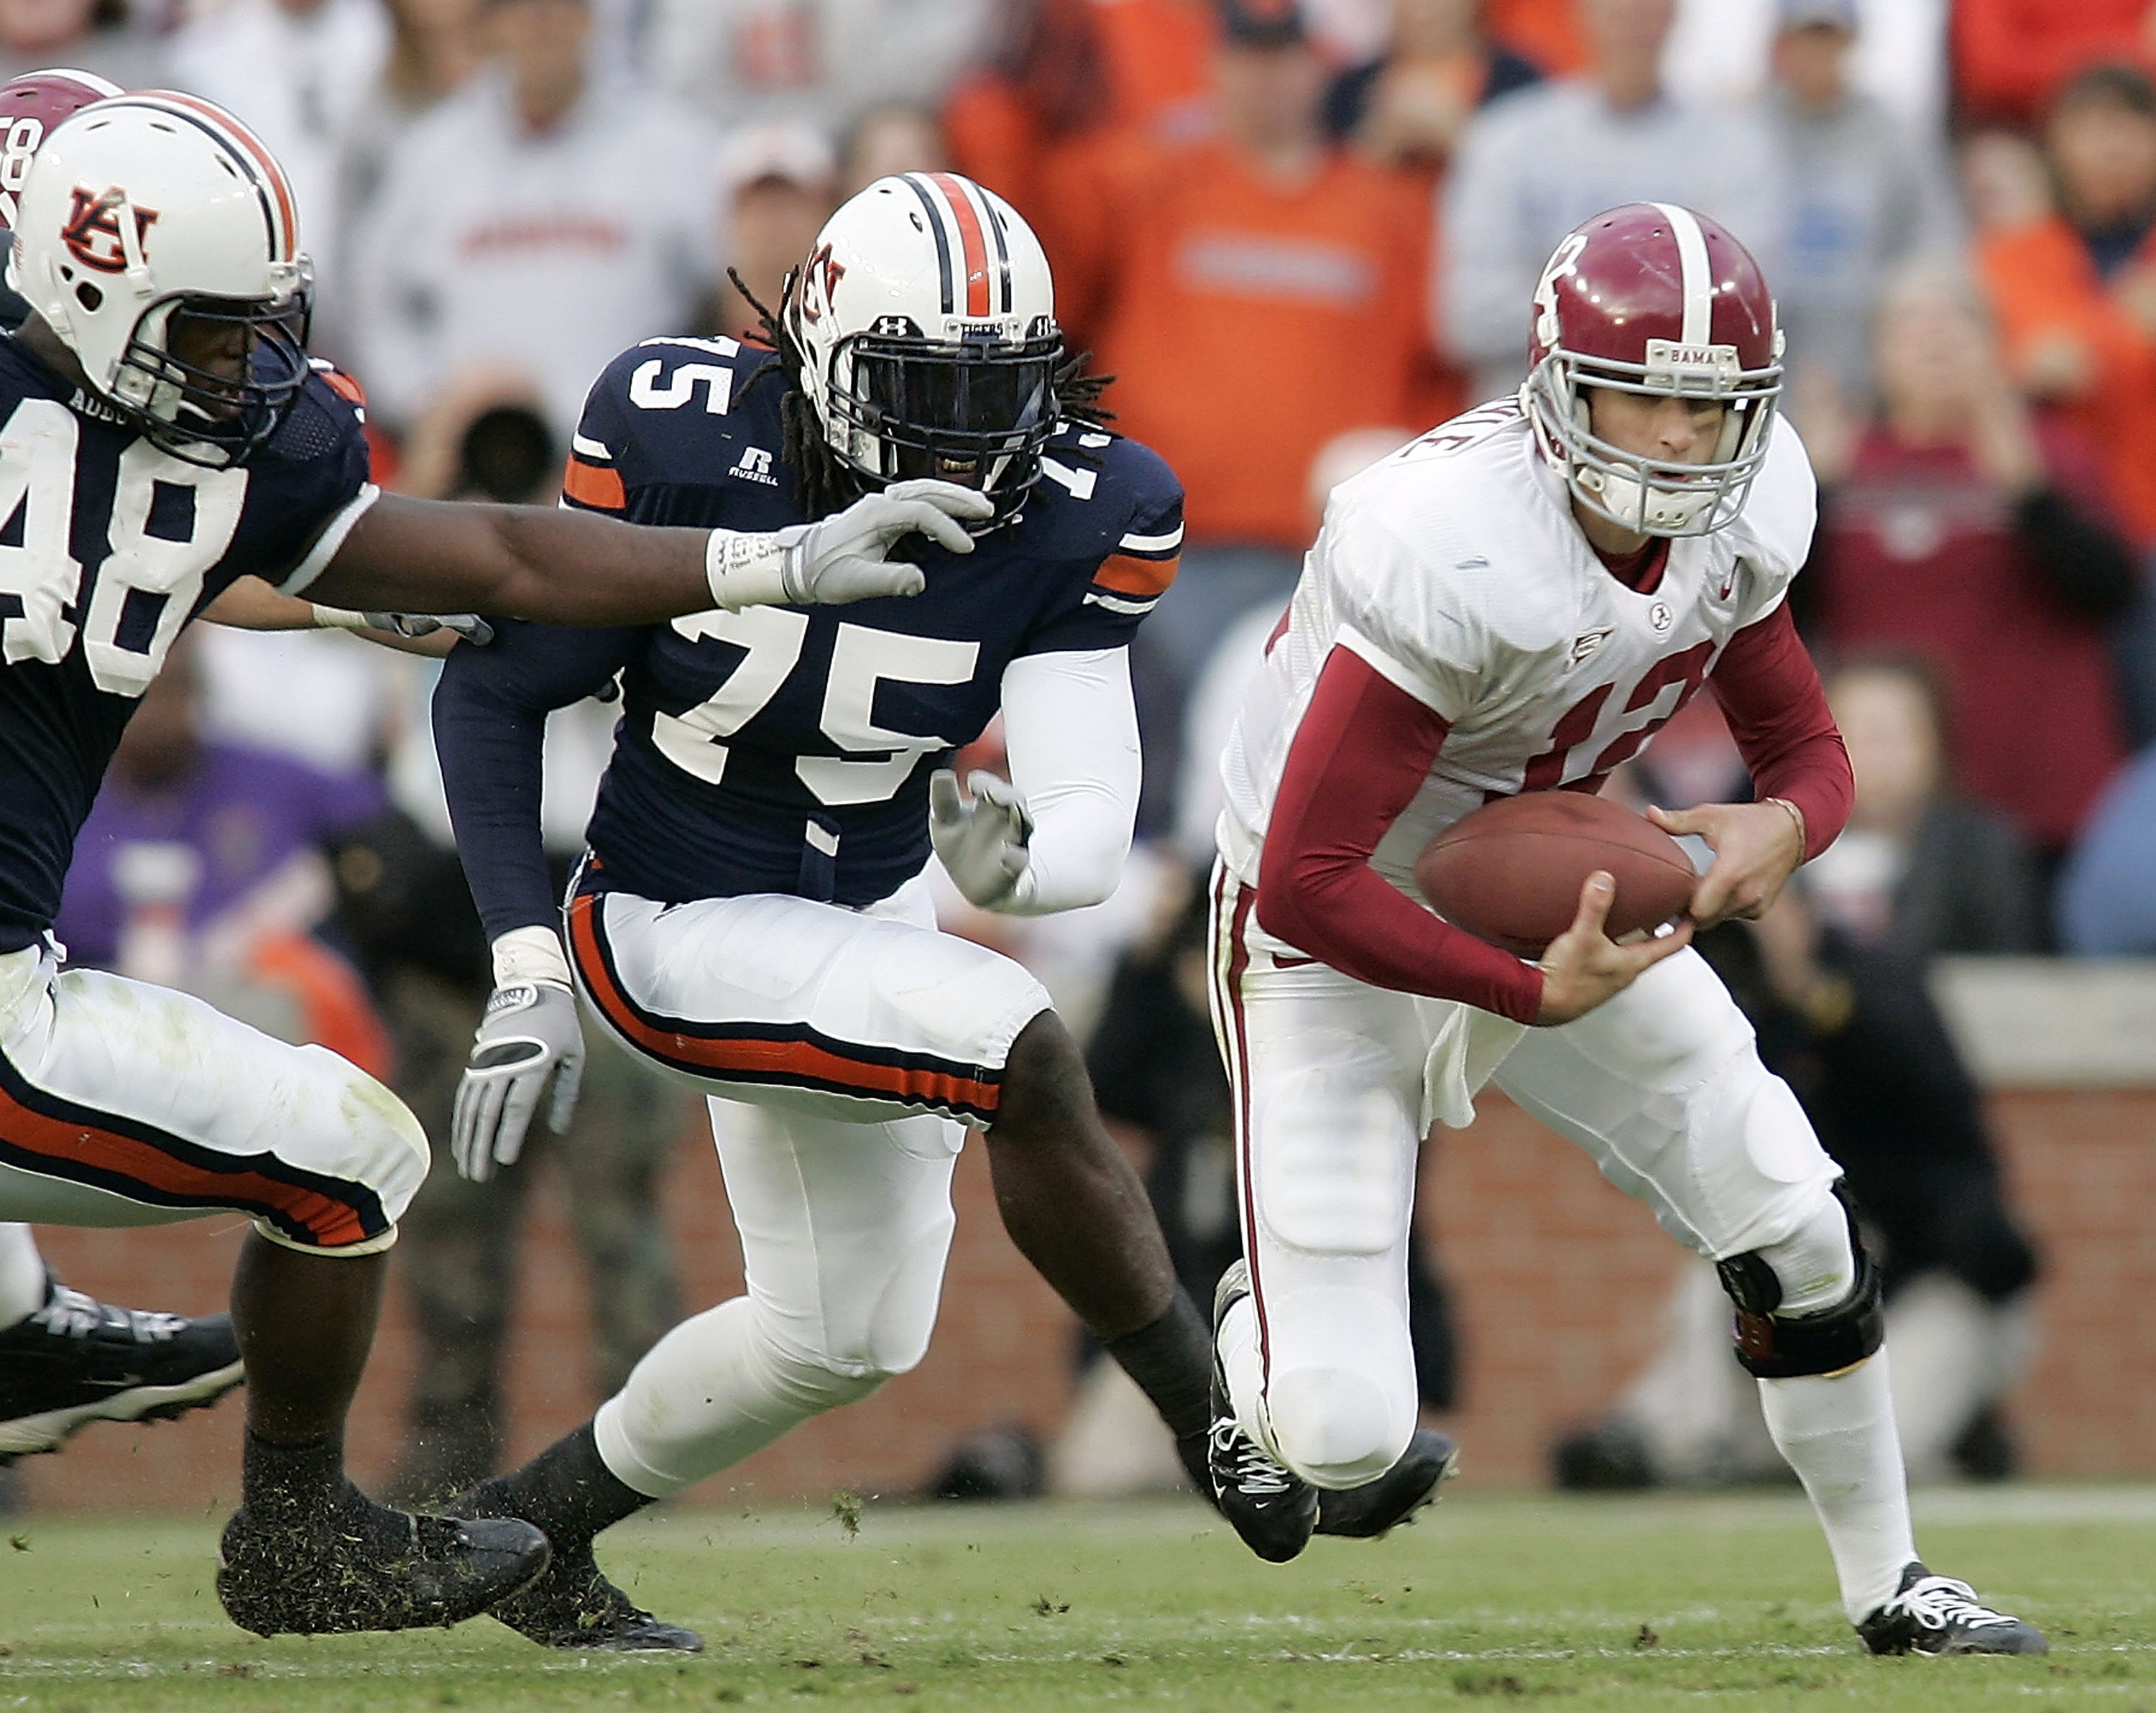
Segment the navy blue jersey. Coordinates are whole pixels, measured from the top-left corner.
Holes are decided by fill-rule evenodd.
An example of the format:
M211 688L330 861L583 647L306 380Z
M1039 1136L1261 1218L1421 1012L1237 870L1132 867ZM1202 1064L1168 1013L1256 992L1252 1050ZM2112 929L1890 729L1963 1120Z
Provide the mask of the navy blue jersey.
M606 884L666 903L768 891L860 906L891 895L927 861L927 779L998 711L1004 668L1019 654L1121 647L1172 578L1182 536L1180 486L1159 458L1135 442L1069 423L1052 440L1019 517L959 556L913 537L908 547L927 578L922 594L833 608L772 606L696 613L664 625L584 632L511 622L490 647L454 650L435 698L436 736L459 842L490 935L557 920L535 834L538 728L545 713L621 675L624 714L587 836ZM769 351L723 339L649 341L619 357L590 392L565 484L567 503L647 524L764 531L804 521L781 455L782 377Z
M0 953L34 943L54 920L75 838L127 721L183 623L241 574L281 583L295 570L326 523L357 499L367 479L367 455L357 408L317 374L279 436L243 469L204 470L171 457L115 420L11 337L0 336Z

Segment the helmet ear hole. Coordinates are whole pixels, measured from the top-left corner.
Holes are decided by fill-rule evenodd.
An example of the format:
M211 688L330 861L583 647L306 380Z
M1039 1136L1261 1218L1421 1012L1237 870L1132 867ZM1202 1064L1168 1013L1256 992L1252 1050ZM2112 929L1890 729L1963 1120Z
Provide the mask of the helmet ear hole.
M85 280L75 285L74 295L85 310L95 314L101 306L104 295L99 288Z

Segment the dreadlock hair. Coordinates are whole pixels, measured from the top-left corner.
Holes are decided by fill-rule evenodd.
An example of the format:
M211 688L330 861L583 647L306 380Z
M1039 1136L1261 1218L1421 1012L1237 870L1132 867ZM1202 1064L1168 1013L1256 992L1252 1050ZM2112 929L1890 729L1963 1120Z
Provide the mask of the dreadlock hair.
M860 475L833 451L808 397L802 376L806 356L780 316L760 300L734 268L727 268L728 279L756 314L765 338L778 356L776 363L760 369L749 383L752 388L775 373L786 386L781 402L782 461L793 471L795 501L807 517L816 521L844 508L865 491ZM1101 407L1101 397L1115 377L1087 373L1090 351L1070 356L1055 368L1050 381L1050 405L1055 418L1104 430L1116 418ZM781 310L798 290L800 269L788 271L781 288Z

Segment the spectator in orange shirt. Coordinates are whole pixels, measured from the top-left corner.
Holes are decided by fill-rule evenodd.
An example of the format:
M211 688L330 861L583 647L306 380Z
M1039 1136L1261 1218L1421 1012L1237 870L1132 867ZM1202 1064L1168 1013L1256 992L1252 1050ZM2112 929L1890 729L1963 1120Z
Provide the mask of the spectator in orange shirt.
M943 121L958 171L1000 192L1038 227L1041 224L1040 173L1051 151L1096 129L1130 129L1194 136L1211 126L1209 64L1219 28L1211 0L1004 0L997 49L989 64L961 84L945 106Z
M2095 62L2147 59L2156 48L2156 13L2148 0L1953 0L1952 44L1958 104L1966 117L2033 126L2067 79Z
M1485 28L1486 0L1390 0L1390 34L1379 56L1339 74L1327 95L1327 130L1373 163L1417 175L1435 205L1440 184L1460 134L1475 112L1501 97L1543 80L1537 65L1491 38ZM1472 403L1472 380L1464 368L1441 356L1433 344L1421 356L1402 422L1421 426L1448 419ZM1433 286L1442 276L1441 235L1435 232L1427 274Z
M1539 65L1551 76L1570 76L1586 71L1592 57L1577 16L1575 0L1490 0L1489 23L1492 34L1511 49Z
M2123 517L2144 546L2156 542L2156 86L2138 67L2118 64L2095 66L2076 77L2060 95L2047 124L2044 142L2058 201L2056 212L2012 228L1985 233L1979 245L1981 266L2015 377L2036 399L2060 405L2102 454Z
M1119 377L1108 398L1120 428L1157 449L1185 483L1188 537L1178 579L1143 633L1186 685L1238 613L1261 602L1285 603L1310 536L1302 499L1314 454L1344 429L1402 421L1422 341L1419 308L1429 237L1428 205L1411 179L1361 162L1327 142L1320 117L1327 75L1291 4L1227 0L1214 72L1217 135L1193 141L1125 134L1078 145L1051 163L1049 231L1059 285L1059 313L1078 349L1091 343L1101 370Z

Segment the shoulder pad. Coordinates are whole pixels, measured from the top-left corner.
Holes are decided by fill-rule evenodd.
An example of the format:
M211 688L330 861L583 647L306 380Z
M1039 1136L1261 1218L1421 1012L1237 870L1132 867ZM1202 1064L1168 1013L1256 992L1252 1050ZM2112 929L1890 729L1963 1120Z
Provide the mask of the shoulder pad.
M364 387L356 377L339 369L329 361L318 357L310 357L310 369L336 394L352 405L361 414L363 421L367 397Z

